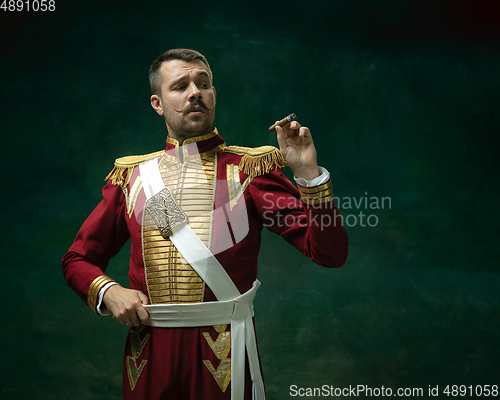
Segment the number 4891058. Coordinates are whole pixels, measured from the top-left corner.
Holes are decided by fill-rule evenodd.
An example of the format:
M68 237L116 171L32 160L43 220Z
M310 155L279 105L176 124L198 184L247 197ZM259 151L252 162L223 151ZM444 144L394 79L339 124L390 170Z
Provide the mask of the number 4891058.
M14 12L15 11L35 11L33 12L42 11L55 11L56 7L55 0L4 0L0 7L1 10Z

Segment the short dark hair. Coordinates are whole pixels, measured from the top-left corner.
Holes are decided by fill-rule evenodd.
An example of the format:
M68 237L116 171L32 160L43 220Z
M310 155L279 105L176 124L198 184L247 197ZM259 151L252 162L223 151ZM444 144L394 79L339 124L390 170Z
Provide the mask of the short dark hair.
M159 56L152 64L149 71L149 78L152 94L161 95L161 90L162 78L159 70L163 62L173 60L182 60L186 62L190 62L197 59L203 62L207 66L211 82L213 78L211 70L208 61L202 54L197 51L190 49L177 48L175 49L171 49Z

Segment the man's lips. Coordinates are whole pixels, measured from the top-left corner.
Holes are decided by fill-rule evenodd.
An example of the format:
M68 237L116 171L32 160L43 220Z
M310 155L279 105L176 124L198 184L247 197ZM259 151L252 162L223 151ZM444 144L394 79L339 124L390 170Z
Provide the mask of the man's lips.
M201 104L197 104L193 106L192 106L189 108L188 109L187 114L198 114L205 113L206 111L205 106L204 108Z
M188 111L188 114L200 114L205 112L205 110L201 108L194 108L196 109L192 109Z

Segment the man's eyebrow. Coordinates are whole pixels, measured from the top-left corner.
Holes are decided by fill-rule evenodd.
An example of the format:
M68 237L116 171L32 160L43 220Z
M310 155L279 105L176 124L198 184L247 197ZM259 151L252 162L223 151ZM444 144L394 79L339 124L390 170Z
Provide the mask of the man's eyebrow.
M205 76L209 78L210 78L209 74L205 71L200 71L196 74L199 76Z
M170 86L172 87L176 85L180 82L187 78L189 76L187 75L188 74L184 75L178 78L173 81L172 81Z
M170 86L173 87L179 83L180 82L188 78L189 76L190 75L186 74L182 76L181 76L173 81L172 82ZM209 74L205 71L200 71L195 74L198 76L205 76L210 79L210 78Z

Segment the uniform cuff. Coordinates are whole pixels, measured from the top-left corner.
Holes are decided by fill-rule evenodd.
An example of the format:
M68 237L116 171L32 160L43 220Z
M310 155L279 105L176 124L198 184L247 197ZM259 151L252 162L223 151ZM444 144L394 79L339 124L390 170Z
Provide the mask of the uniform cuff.
M87 300L89 308L93 311L97 313L97 306L99 299L99 294L101 289L107 284L111 282L115 282L114 280L105 275L101 275L95 279L90 285L87 296Z
M303 202L309 205L318 205L323 204L329 202L333 200L333 194L331 182L330 178L327 182L317 186L311 187L306 187L299 185L298 186Z
M114 285L118 285L118 283L114 281L105 284L100 290L98 294L98 302L96 308L96 312L101 315L106 316L111 315L111 314L107 309L105 304L103 304L103 298L104 294L108 288Z
M330 179L330 175L328 171L324 168L320 166L319 165L320 172L321 170L321 175L314 179L309 181L304 178L298 178L294 176L294 179L297 184L304 187L312 187L320 185L325 183Z

